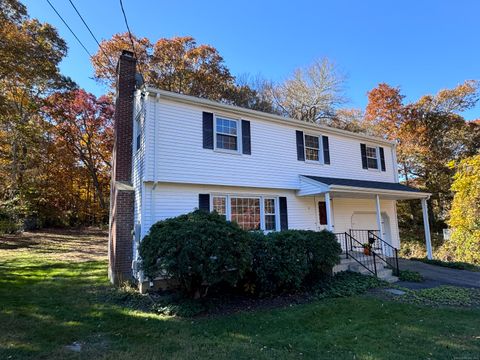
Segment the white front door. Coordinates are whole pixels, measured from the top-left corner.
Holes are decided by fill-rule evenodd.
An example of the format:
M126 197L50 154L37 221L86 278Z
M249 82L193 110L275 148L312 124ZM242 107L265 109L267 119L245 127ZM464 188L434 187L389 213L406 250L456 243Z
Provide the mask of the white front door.
M376 212L354 212L351 219L351 228L359 230L378 230L376 216ZM383 233L381 237L385 241L391 245L390 224L389 219L387 214L382 213L382 221Z

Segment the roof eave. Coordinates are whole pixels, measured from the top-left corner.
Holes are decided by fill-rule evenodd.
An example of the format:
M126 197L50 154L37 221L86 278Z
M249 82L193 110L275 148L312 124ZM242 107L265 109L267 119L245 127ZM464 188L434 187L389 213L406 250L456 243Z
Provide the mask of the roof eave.
M357 192L377 194L382 195L382 194L387 195L396 195L400 196L414 199L423 198L429 198L431 195L431 193L421 192L417 191L399 190L393 190L373 188L360 187L337 185L329 185L329 189L332 191L338 191L347 192L349 191L359 193Z

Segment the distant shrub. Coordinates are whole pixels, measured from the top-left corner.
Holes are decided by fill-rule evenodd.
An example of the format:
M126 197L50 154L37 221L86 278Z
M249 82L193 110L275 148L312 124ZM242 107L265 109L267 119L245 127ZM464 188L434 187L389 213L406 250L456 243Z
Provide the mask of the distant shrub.
M400 270L399 279L399 280L403 281L412 282L422 282L425 280L422 275L418 272L417 271L405 270Z
M215 213L209 213L201 211L195 211L188 214L158 222L152 226L149 233L142 241L140 247L140 254L142 258L142 266L146 275L152 278L162 273L179 284L180 288L185 295L196 298L204 296L210 286L223 282L234 285L240 280L251 263L250 246L250 238L248 233L239 228L237 224L226 221L224 217Z
M418 258L411 258L411 260L419 261L432 265L440 266L450 268L462 270L466 270L480 272L480 266L476 266L476 265L464 262L452 261L443 261L438 259Z
M21 228L18 223L15 222L11 220L5 219L0 219L0 234L13 234L19 231Z
M332 267L339 262L341 249L333 233L325 231L321 232L295 230L290 230L279 232L273 232L266 235L259 233L252 233L252 254L253 258L252 269L256 292L262 295L266 295L284 292L298 291L306 283L315 281L326 274L331 274Z

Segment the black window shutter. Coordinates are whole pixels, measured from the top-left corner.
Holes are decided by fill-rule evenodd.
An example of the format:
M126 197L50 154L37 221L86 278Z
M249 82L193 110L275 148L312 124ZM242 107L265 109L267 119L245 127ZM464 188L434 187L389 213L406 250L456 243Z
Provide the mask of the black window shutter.
M210 194L199 194L199 204L198 208L203 211L210 212Z
M386 171L385 158L384 153L384 149L383 147L379 147L380 159L381 167L381 171Z
M360 144L361 151L362 165L363 169L368 169L367 159L366 148L366 144Z
M213 113L203 112L203 148L208 149L212 149L214 148L213 127Z
M250 125L250 121L244 120L243 119L241 124L242 128L242 153L244 154L251 155L251 136Z
M296 131L296 135L297 153L297 159L300 161L305 161L304 144L304 139L303 132L301 131Z
M330 159L329 144L329 140L327 136L322 136L323 152L324 164L330 164Z
M285 197L279 197L280 217L280 230L287 230L288 228L288 221L287 202L287 198Z

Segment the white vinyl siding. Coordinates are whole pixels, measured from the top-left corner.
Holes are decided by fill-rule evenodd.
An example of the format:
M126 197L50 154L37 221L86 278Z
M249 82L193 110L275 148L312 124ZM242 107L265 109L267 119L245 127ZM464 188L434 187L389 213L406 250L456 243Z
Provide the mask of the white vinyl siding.
M224 196L226 200L227 195L246 197L254 197L268 199L283 196L287 197L288 219L289 229L320 230L324 228L319 222L318 207L318 201L324 201L324 196L309 196L301 197L297 196L295 191L288 190L228 187L220 186L197 185L162 183L154 185L149 183L145 185L145 195L143 216L144 222L142 229L142 238L146 235L149 229L155 222L190 212L198 208L198 194L211 194L211 201L213 196ZM334 232L345 232L352 228L352 217L355 212L375 213L375 199L332 198L332 215L334 226ZM393 246L399 247L398 227L394 200L381 200L381 206L382 212L388 215L390 222L392 241ZM368 225L373 229L377 229L376 221ZM279 229L279 216L276 216L276 225ZM275 208L278 215L278 200Z
M233 156L227 151L210 151L202 147L202 111L209 111L206 109L149 97L155 112L155 130L152 123L147 131L155 134L154 145L149 150L147 170L145 181L155 181L268 188L299 189L299 175L308 175L391 182L395 181L393 161L390 151L386 151L385 159L388 171L384 172L362 172L361 158L357 154L361 140L344 137L337 134L328 134L329 138L331 165L327 167L319 166L315 162L297 161L295 127L288 124L287 119L285 125L252 118L246 119L251 121L251 143L252 153L248 156ZM226 114L215 114L219 117L234 118ZM239 148L241 143L241 134L238 138ZM322 154L321 140L318 145Z

